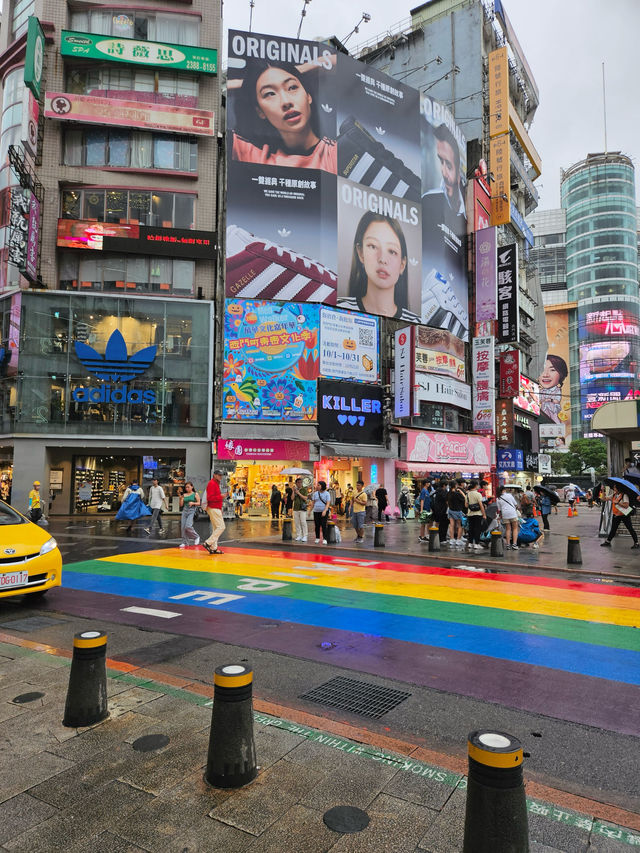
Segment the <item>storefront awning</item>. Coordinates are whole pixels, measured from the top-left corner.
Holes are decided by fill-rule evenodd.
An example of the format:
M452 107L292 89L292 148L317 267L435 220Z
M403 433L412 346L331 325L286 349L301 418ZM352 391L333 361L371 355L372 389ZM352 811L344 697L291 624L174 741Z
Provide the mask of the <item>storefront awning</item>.
M395 458L396 454L395 451L381 446L370 446L337 443L329 445L323 443L320 450L321 456L325 456L365 458Z
M318 442L317 430L315 424L288 424L276 423L270 424L260 423L242 422L226 422L221 424L221 439L251 439L266 440Z
M478 474L483 473L487 470L476 467L461 465L426 463L400 461L396 461L396 468L400 470L416 473L445 473Z
M591 423L590 432L596 432L620 440L640 440L640 401L631 400L629 401L611 402L603 405L594 413Z

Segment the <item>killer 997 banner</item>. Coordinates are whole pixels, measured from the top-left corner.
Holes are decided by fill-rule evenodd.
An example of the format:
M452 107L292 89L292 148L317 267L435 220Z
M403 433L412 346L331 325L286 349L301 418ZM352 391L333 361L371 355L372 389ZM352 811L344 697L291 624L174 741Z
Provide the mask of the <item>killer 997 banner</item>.
M226 297L317 303L444 328L468 340L468 309L464 243L467 225L464 213L466 142L447 109L408 86L321 43L230 30L228 74L228 172Z

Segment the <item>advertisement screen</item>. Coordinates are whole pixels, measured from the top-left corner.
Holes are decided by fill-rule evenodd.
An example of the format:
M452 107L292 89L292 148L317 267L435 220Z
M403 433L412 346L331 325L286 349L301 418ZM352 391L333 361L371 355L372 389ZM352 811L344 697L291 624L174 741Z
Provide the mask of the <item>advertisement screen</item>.
M354 311L440 327L468 340L468 303L465 264L465 208L466 142L447 109L412 88L321 43L235 31L229 31L228 106L227 297L322 303Z
M555 310L550 306L545 311L548 348L543 370L539 376L541 419L540 436L541 446L548 449L564 446L568 447L571 441L571 400L568 374L569 356L569 330L567 310ZM543 435L542 424L555 424L560 428L553 434L547 432Z
M320 308L320 372L323 377L348 379L376 383L379 378L379 343L378 318L333 310L328 308Z
M317 306L292 303L281 305L259 300L227 300L225 310L225 334L223 380L223 417L228 420L316 421L317 381L319 373L319 312Z
M581 345L579 350L581 383L588 383L599 380L632 379L636 376L637 369L636 348L631 341L619 340L605 340Z
M613 303L604 303L595 310L580 311L579 324L579 336L582 341L591 337L596 338L614 338L624 336L640 336L640 321L637 313L627 308L623 308Z
M419 326L416 331L415 370L419 372L434 373L457 379L462 382L466 382L465 350L463 341L447 331L423 326Z
M360 384L321 379L318 382L318 435L321 440L369 445L382 444L383 438L382 388Z
M520 377L520 394L514 398L514 405L519 408L536 416L540 415L540 393L538 384L530 379L521 374Z

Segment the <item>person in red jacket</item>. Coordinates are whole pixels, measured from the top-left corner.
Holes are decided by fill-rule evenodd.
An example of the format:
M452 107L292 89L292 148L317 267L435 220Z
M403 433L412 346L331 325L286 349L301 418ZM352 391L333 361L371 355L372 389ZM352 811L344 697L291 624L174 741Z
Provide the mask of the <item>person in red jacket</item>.
M212 554L219 554L223 553L218 547L218 541L225 528L222 512L223 498L227 495L222 493L220 488L221 472L215 471L207 486L206 492L207 498L207 513L212 525L212 531L209 537L203 544L207 551Z

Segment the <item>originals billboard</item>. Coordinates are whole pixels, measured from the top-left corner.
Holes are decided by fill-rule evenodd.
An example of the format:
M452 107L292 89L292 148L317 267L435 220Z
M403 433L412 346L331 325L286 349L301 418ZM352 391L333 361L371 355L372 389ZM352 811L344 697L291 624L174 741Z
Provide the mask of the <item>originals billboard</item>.
M467 341L468 337L468 303L465 264L465 207L466 141L446 108L408 86L321 43L229 31L228 112L227 297L322 303L361 312L444 328Z

